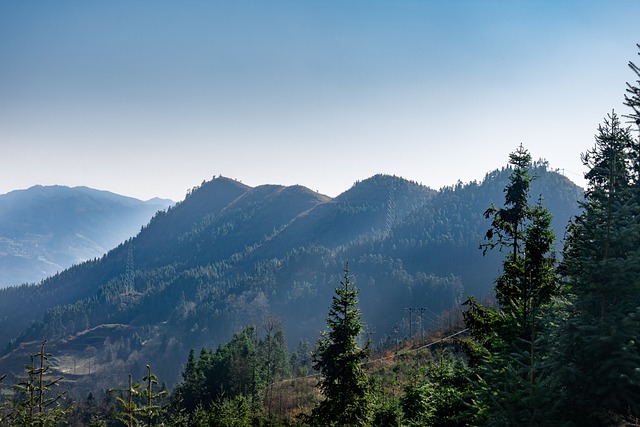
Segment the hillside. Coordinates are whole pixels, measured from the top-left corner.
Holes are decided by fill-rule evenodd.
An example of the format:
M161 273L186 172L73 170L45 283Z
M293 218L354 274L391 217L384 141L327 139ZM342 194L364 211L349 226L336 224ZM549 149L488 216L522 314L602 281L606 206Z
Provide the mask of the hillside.
M38 282L47 277L72 266L100 256L137 233L158 210L165 209L174 202L167 200L155 199L144 201L84 187L44 186L35 186L28 189L14 191L0 196L0 287Z
M88 261L56 275L35 286L24 286L0 291L0 342L8 343L0 360L0 372L7 372L37 341L48 338L56 352L59 370L70 380L99 387L124 379L129 370L138 375L149 362L169 385L176 380L190 348L215 347L244 325L273 315L283 319L290 347L304 338L314 341L324 328L326 311L346 262L360 290L360 304L370 337L376 342L387 340L393 333L407 335L409 327L405 307L425 307L435 313L458 306L468 294L489 295L499 268L499 253L483 257L478 247L489 225L482 215L491 202L501 204L509 169L489 173L481 183L461 184L437 191L397 177L378 175L358 183L334 199L299 186L287 187L269 185L250 187L226 178L217 178L193 190L180 204L158 213L138 234L99 259ZM554 227L560 237L569 218L576 213L581 190L567 179L540 164L532 172L538 176L531 193L537 198L540 193L555 217ZM99 364L110 379L88 368Z

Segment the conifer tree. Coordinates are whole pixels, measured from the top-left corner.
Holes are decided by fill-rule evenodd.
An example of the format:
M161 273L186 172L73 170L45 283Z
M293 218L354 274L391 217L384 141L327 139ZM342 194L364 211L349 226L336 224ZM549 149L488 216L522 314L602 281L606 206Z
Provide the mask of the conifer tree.
M121 395L116 396L116 400L121 407L121 410L114 415L116 419L129 427L137 426L141 424L136 416L140 411L140 408L137 402L141 392L139 383L133 383L131 373L128 376L128 388L112 388L107 391L111 393L117 392Z
M491 205L484 216L492 222L486 236L487 242L480 246L485 251L496 248L506 252L502 273L496 280L495 292L498 304L496 308L483 306L471 297L467 302L469 308L464 314L465 322L476 342L466 343L471 362L479 376L476 389L477 420L484 425L535 425L545 417L546 405L551 397L545 390L549 380L541 366L546 353L539 348L538 334L543 325L541 320L545 310L558 289L555 271L555 258L552 250L555 237L551 227L551 215L542 204L542 197L535 206L529 203L529 190L533 177L529 174L531 155L521 146L508 157L513 168L506 187L504 207L500 208Z
M327 319L328 330L323 333L318 343L318 349L314 357L314 368L323 374L319 386L324 398L312 412L311 421L314 426L368 426L371 415L371 403L369 387L363 361L370 353L368 345L362 348L358 345L358 338L363 330L360 311L357 305L358 290L352 282L347 263L344 270L344 277L335 291Z
M166 412L166 405L160 402L167 393L165 390L157 391L154 389L158 384L157 376L152 373L150 365L147 365L147 375L143 377L144 387L139 383L134 383L130 374L128 377L128 388L112 388L107 391L110 393L117 393L116 400L122 409L114 414L116 419L130 427L137 426L146 426L150 427L159 424Z
M635 75L636 79L634 83L627 83L627 88L624 100L624 104L632 109L632 113L624 116L628 118L637 131L640 132L640 67L630 60L628 65ZM629 154L631 162L631 181L634 186L640 186L640 134L638 140L630 139ZM640 43L636 45L640 50Z
M50 378L51 367L49 361L51 354L45 353L46 339L42 344L39 352L31 355L31 363L24 365L28 376L15 387L16 395L12 402L13 406L3 421L12 426L36 426L40 427L61 425L69 412L69 405L62 406L63 399L65 393L53 393L53 388L59 385L60 378Z
M539 306L549 301L557 290L554 270L555 260L552 250L555 236L551 228L551 214L542 204L542 197L534 207L529 202L529 189L533 178L529 173L532 157L521 144L518 149L509 156L513 170L509 178L509 182L505 188L505 200L503 208L497 208L493 205L484 213L485 217L492 219L491 226L486 235L488 242L480 246L486 251L498 247L501 251L506 249L507 253L503 262L503 272L496 280L496 295L501 311L511 319L509 330L514 332L518 338L530 341L533 335L532 325L535 321L536 311Z
M141 414L142 418L146 418L146 425L150 427L157 421L165 414L167 405L162 402L163 397L169 393L165 390L155 391L155 389L158 385L157 374L152 373L150 365L146 365L147 371L147 375L143 377L143 381L146 385L142 393L145 405L141 409Z
M577 217L571 227L561 269L571 303L567 310L567 320L564 324L558 342L559 354L556 358L559 386L565 395L564 408L572 408L571 412L560 411L580 425L616 425L626 416L640 417L640 344L637 339L640 333L640 191L633 177L638 144L634 143L629 129L622 126L617 115L613 111L599 127L594 148L583 154L582 161L590 169L585 175L588 185L582 205L583 213Z
M205 378L203 370L198 366L199 364L196 359L194 349L191 349L188 356L187 363L182 373L182 381L176 385L173 394L174 405L180 409L186 409L193 410L198 404L202 402L202 394L204 391Z
M273 386L276 381L281 379L289 374L289 356L287 350L286 339L282 320L274 317L268 317L263 322L264 336L259 343L259 348L263 366L261 367L264 372L266 389L265 403L270 415L273 402Z
M636 76L635 84L627 82L627 87L624 99L624 104L632 109L632 113L625 116L631 119L633 123L637 124L640 119L640 68L631 60L628 65L631 70L633 71ZM640 43L635 45L640 49ZM639 51L638 55L640 55Z

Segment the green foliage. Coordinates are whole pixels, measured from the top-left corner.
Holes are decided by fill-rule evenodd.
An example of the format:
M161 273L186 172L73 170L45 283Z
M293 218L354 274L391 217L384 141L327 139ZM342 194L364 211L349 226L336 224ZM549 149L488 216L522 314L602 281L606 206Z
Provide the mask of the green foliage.
M462 304L469 307L463 313L463 319L473 338L478 345L487 347L491 345L492 340L495 329L500 320L499 312L493 307L481 304L474 297L470 297ZM467 355L474 365L476 364L478 351L471 351L475 346L471 344L464 347L469 349Z
M156 421L162 418L162 416L166 411L166 405L162 404L162 400L168 393L165 389L158 392L154 390L158 386L158 382L156 374L152 373L150 365L146 365L147 371L147 375L143 377L143 384L147 384L142 393L142 396L145 402L145 406L140 409L142 409L141 413L142 417L146 419L149 426L153 425Z
M259 352L261 356L262 365L261 369L264 373L266 388L265 404L270 415L274 400L273 393L274 382L289 376L290 371L289 358L283 324L281 319L270 317L263 322L264 336L259 342Z
M260 422L261 418L258 414L257 408L251 405L249 401L243 396L237 396L234 398L225 398L212 404L208 409L201 405L196 406L193 411L173 414L168 420L166 425L179 427L250 427L256 425Z
M469 425L472 414L469 408L471 402L469 393L470 383L467 378L470 373L463 359L458 355L450 351L441 351L420 372L420 376L414 379L410 384L405 387L404 394L400 400L403 413L404 426L425 426L452 427Z
M640 68L634 62L630 61L628 65L635 75L636 79L635 83L627 83L627 87L624 99L624 104L632 109L632 113L625 117L630 118L637 126L640 122ZM638 49L640 49L640 44L637 44Z
M173 415L176 420L198 413L210 414L213 406L242 396L255 410L261 402L269 413L280 389L277 381L290 375L309 375L313 370L308 340L321 326L325 311L320 298L333 288L332 272L342 267L346 258L359 270L358 284L367 289L358 301L368 325L380 335L389 334L406 306L427 306L436 312L461 304L465 292L485 295L499 262L494 250L483 259L476 244L487 229L482 213L490 201L504 196L505 183L512 187L506 194L512 201L496 224L495 235L503 233L504 241L535 247L527 239L545 244L545 234L526 234L527 227L539 217L542 231L547 225L544 215L535 214L520 225L509 221L522 206L518 193L524 187L548 189L544 193L567 218L575 201L575 187L560 175L548 172L544 161L530 166L541 178L527 182L525 175L510 181L512 167L488 174L483 183L458 184L437 192L396 177L378 176L359 184L334 200L298 187L265 186L253 189L221 178L204 184L171 210L159 213L139 235L99 260L90 261L45 281L42 285L0 291L0 335L14 335L31 323L34 315L41 319L8 346L8 350L45 333L65 340L55 343L71 353L91 341L91 363L125 379L128 371L141 378L145 361L152 360L154 368L171 384L178 381L176 367L190 349L214 342L219 347L191 353L174 394L184 410ZM499 312L475 302L476 311L485 310L475 321L467 348L477 357L468 363L477 367L488 348L504 351L504 340L495 340L496 325L516 325L514 336L525 338L540 330L538 321L525 321L541 302L526 296L529 288L544 286L525 280L512 280L506 276L499 286L505 298ZM271 313L282 316L299 347L289 360L283 331L258 326L232 334L245 324L258 321ZM504 269L511 275L543 277L537 273L534 251L519 251L516 259ZM369 411L381 422L393 424L400 410L398 401ZM73 379L95 390L109 387L93 372ZM138 408L152 405L144 401L144 384L133 398ZM532 340L517 341L519 354L530 349ZM31 307L28 319L13 307ZM131 248L135 247L135 266L129 262ZM508 230L516 230L517 239L510 239ZM141 411L134 418L145 421Z
M297 350L292 353L290 357L290 365L291 371L294 376L307 376L313 368L313 352L310 344L307 339L300 339Z
M403 415L399 400L395 399L386 399L375 407L372 421L372 425L378 427L401 427Z
M492 206L485 212L485 217L492 218L491 226L486 235L488 242L480 246L485 250L497 247L508 250L503 265L503 272L496 280L496 296L501 310L515 321L508 326L520 338L531 340L537 309L551 299L557 292L557 281L555 275L555 258L552 253L555 237L551 227L551 214L543 207L541 196L536 206L529 205L529 194L530 184L533 179L529 174L531 158L528 152L521 146L510 157L510 162L514 168L509 180L509 184L505 187L505 207L498 209Z
M521 146L509 156L509 163L514 167L509 177L509 182L504 189L505 199L503 208L496 208L493 204L485 211L484 216L492 219L491 228L487 231L486 236L488 243L481 245L485 253L487 249L508 247L513 254L514 260L522 250L520 241L523 240L524 226L530 215L528 199L530 186L533 179L529 173L531 155Z
M489 174L483 183L461 184L438 192L400 178L380 175L360 183L334 200L300 187L264 186L253 188L222 178L208 182L193 191L187 199L167 211L160 212L140 234L102 257L82 264L47 279L41 285L0 290L0 337L3 343L12 340L5 351L42 336L68 341L64 356L78 345L74 338L101 325L129 325L129 340L136 334L144 337L145 347L116 346L117 340L110 340L115 351L97 346L100 366L124 377L136 362L142 368L151 359L155 370L171 384L180 379L174 368L190 349L227 341L233 332L248 322L258 323L267 313L285 318L289 337L294 342L314 336L323 323L325 309L317 296L333 289L332 271L342 268L347 258L362 274L358 282L373 290L360 298L360 306L367 315L367 323L383 334L397 324L397 314L410 301L438 312L460 303L465 292L485 294L498 261L496 257L484 259L474 249L484 226L481 209L500 196L509 172L505 170ZM558 175L548 172L540 165L538 185L556 189L551 197L566 219L575 201L575 186ZM88 378L85 386L109 387ZM132 267L128 255L132 246L134 263ZM28 311L18 309L29 305Z
M210 417L210 426L215 427L251 427L252 409L247 400L244 396L236 396L233 400L225 399L212 406Z
M228 343L219 346L215 351L203 348L197 361L193 350L191 350L182 377L182 382L176 386L174 394L180 400L175 403L192 413L199 405L206 408L224 399L233 399L239 395L252 402L256 402L260 391L266 388L266 403L269 408L273 383L289 375L289 360L282 322L275 318L269 318L263 324L264 336L259 338L257 326L249 325L234 335Z
M128 381L128 387L125 389L113 388L108 391L111 393L117 392L121 394L115 398L116 400L121 407L121 410L114 414L115 418L130 427L142 425L136 415L138 413L142 411L137 403L140 396L140 383L132 383L132 376L129 374Z
M327 318L328 331L324 331L318 343L318 350L314 357L314 366L322 375L319 386L324 398L313 411L311 419L313 425L322 426L365 426L369 424L371 413L371 401L368 382L363 362L369 355L368 345L361 349L357 341L363 330L360 311L357 305L358 290L352 282L347 264L344 270L344 277L335 291Z
M197 406L202 405L206 408L225 397L247 396L254 400L262 383L263 373L258 357L256 327L251 325L234 335L229 343L219 346L215 351L202 348L198 361L195 360L193 352L190 353L188 362L183 373L183 381L176 386L176 394L180 396L183 405L189 412L194 411Z
M434 400L432 408L432 418L431 425L440 427L451 426L463 426L468 424L469 412L469 393L470 385L468 379L470 372L463 358L458 354L447 352L443 352L436 355L435 359L426 367L426 380Z
M147 365L147 374L143 379L144 388L140 383L133 383L131 374L128 377L128 387L125 389L111 388L108 393L118 393L116 400L120 406L120 410L114 414L115 418L130 427L135 426L152 426L157 425L161 422L166 411L166 405L162 404L162 400L168 391L155 392L154 388L158 386L157 376L151 372L151 367Z
M435 398L431 392L432 391L427 384L413 384L405 388L404 395L401 400L401 405L405 420L408 426L418 426L431 425L433 414L434 400Z
M509 156L513 169L506 187L504 207L499 209L492 205L485 213L485 217L492 219L491 226L486 235L487 242L481 245L485 252L496 247L507 252L502 267L502 273L496 280L497 308L484 307L471 297L466 303L470 307L464 314L465 322L475 341L467 341L464 347L478 377L473 392L477 411L476 422L483 425L536 425L547 416L546 406L552 394L548 392L549 377L542 367L547 357L548 348L541 348L539 335L545 331L547 324L543 320L558 290L553 249L555 236L551 228L551 215L542 204L542 197L534 207L529 202L531 156L522 146Z
M590 168L586 175L588 182L582 213L571 226L562 264L562 272L570 301L566 308L566 321L562 322L558 341L555 367L558 373L559 386L563 391L562 408L573 407L570 420L580 425L615 425L617 419L629 416L640 417L640 345L637 340L640 330L640 280L640 190L636 176L639 145L633 141L629 130L622 127L615 112L609 115L598 129L595 147L582 155L584 164Z
M45 427L63 425L66 415L70 412L68 404L63 406L65 393L53 393L52 388L58 386L62 377L50 378L51 367L48 361L52 354L45 353L46 339L42 344L39 352L31 355L31 363L25 365L27 377L14 387L15 395L9 402L9 406L0 417L0 425Z

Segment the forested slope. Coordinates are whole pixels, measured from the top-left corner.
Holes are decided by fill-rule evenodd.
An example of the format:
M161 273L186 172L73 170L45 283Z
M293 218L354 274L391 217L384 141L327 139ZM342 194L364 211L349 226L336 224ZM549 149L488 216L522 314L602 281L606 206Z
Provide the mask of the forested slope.
M489 295L499 268L499 255L491 254L483 259L478 246L488 226L482 214L490 203L501 203L509 169L492 172L480 183L461 184L437 191L397 177L378 175L356 184L348 191L332 199L299 186L287 187L268 185L253 188L226 178L217 178L191 191L184 201L168 210L159 212L139 234L98 260L87 262L61 273L36 286L24 286L0 291L0 339L6 344L0 367L12 366L12 360L23 360L30 342L49 338L61 357L59 368L71 382L91 378L98 386L97 373L74 368L98 363L114 376L149 363L170 383L177 379L179 368L191 348L212 347L225 341L242 326L269 316L282 317L291 346L303 338L313 341L323 327L326 308L346 261L359 287L363 317L373 341L384 341L394 332L408 334L405 307L426 307L436 313L459 305L468 293ZM541 194L555 216L556 233L561 236L568 220L576 211L581 189L540 163L533 171L538 176L531 194ZM73 357L74 370L68 366L69 357Z

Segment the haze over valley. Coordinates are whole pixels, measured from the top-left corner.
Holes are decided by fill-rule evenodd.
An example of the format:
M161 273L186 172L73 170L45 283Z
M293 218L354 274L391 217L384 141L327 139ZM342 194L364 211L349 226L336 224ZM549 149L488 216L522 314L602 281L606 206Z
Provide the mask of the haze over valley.
M46 186L37 186L22 190L17 190L0 196L0 287L39 282L43 279L72 266L103 255L109 250L133 236L145 225L158 210L163 210L174 203L170 200L152 199L145 202L132 198L82 187Z

